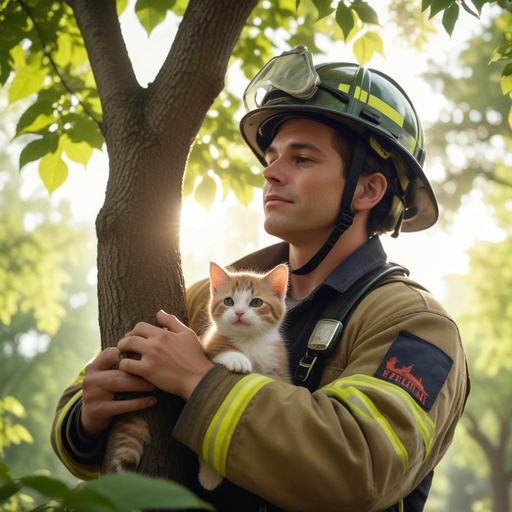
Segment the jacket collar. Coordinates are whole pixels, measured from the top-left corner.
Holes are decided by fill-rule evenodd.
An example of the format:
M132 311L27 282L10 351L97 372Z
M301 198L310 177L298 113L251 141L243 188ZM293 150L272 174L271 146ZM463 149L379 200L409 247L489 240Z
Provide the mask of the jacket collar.
M328 286L341 293L345 292L353 283L368 272L386 263L387 257L379 237L375 235L339 265L331 273L317 289L323 286ZM248 269L256 269L262 271L266 271L270 270L280 263L287 263L289 259L289 244L282 242L260 250L245 257L230 265L237 270Z

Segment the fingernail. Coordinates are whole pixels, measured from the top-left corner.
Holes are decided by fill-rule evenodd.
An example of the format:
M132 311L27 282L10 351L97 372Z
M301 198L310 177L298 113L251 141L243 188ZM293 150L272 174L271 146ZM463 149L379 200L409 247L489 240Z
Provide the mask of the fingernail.
M165 315L169 315L167 312L162 309L159 311L165 314Z
M156 404L157 400L156 398L150 398L148 401L149 406L152 406Z

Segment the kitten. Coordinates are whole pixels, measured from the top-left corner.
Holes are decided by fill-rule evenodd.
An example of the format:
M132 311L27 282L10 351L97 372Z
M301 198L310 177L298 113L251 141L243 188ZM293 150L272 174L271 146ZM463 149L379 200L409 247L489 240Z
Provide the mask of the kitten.
M209 330L200 338L204 351L213 362L222 364L230 371L238 373L259 373L286 382L291 383L286 350L280 329L286 310L285 300L288 278L288 269L286 265L279 265L265 275L251 272L228 272L211 261L210 266L211 293L209 308L211 324ZM200 457L199 481L206 490L214 490L222 481L223 477Z

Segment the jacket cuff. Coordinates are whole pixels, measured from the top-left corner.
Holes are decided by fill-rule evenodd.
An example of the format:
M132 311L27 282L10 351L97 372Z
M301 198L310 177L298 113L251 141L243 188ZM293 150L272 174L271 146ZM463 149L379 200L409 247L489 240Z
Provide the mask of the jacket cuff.
M213 418L220 407L231 390L245 375L232 373L222 365L218 364L211 368L199 383L192 393L183 410L174 429L172 434L174 438L186 445L200 455L201 453L203 440L207 430Z

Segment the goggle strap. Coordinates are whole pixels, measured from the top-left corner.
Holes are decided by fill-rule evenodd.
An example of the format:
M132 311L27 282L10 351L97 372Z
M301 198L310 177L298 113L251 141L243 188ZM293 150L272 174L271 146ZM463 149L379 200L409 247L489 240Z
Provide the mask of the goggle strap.
M292 271L291 273L297 275L304 275L314 271L325 258L334 246L341 235L352 225L355 214L351 209L351 205L366 153L368 136L364 132L358 139L356 146L354 155L345 186L342 199L342 209L334 230L331 234L329 238L319 251L304 265L298 269Z

